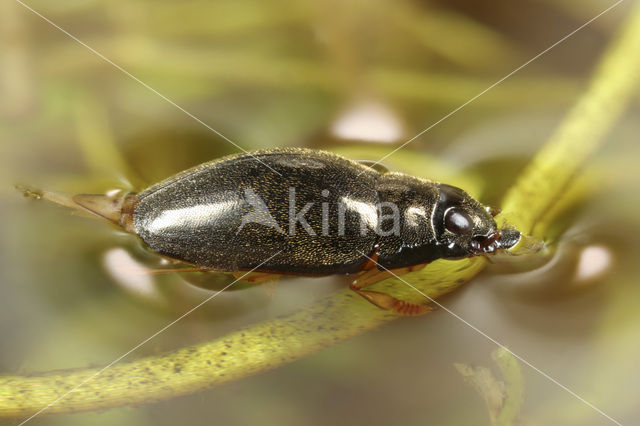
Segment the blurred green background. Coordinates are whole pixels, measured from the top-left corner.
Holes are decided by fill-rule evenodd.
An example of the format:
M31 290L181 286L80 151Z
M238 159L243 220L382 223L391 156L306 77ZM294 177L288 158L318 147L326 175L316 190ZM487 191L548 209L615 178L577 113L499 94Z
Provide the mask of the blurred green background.
M27 4L246 150L293 145L349 151L352 158L381 157L452 111L612 4L604 1L361 1L118 1L32 1ZM107 364L208 296L176 275L122 277L123 258L154 262L135 240L97 221L71 215L63 209L21 198L12 186L18 182L68 192L100 192L119 187L138 189L181 170L239 149L16 2L4 0L0 7L0 373L13 374ZM584 171L582 202L560 217L550 234L557 249L551 261L534 271L513 273L517 266L493 265L482 276L440 302L618 420L628 424L640 422L636 393L640 375L639 257L640 251L638 111L637 99ZM154 404L95 413L37 417L30 424L72 425L97 424L168 425L172 424L353 425L490 424L484 402L453 367L454 362L493 366L490 353L496 346L443 310L420 318L401 320L282 368L215 389ZM433 177L463 175L484 202L498 206L501 195L583 91L596 62L633 2L625 2L411 143L402 159L386 161L406 171L435 161ZM261 287L223 294L130 355L137 358L212 339L238 327L290 312L346 284L343 278L285 280L271 298ZM606 419L533 370L523 366L525 399L520 424L602 425ZM365 132L382 124L376 141L363 141ZM361 133L343 134L344 122ZM365 116L365 125L354 126L354 117Z

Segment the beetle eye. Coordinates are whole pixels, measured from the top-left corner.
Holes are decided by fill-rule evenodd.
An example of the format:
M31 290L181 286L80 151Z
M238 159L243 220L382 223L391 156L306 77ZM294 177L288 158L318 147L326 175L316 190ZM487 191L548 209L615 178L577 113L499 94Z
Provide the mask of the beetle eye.
M470 217L463 211L456 208L451 208L446 212L444 220L445 224L445 228L449 231L455 234L466 234L471 232L472 224Z

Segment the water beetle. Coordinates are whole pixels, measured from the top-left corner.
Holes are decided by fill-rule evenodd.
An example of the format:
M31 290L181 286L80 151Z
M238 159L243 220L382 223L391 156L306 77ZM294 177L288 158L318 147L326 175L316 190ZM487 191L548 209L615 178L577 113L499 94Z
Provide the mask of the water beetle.
M495 214L457 187L382 169L326 152L299 148L281 148L225 157L179 173L138 193L84 194L69 196L47 191L33 191L29 193L72 207L84 209L114 223L126 231L138 236L146 246L159 255L193 265L195 271L252 272L250 280L257 281L274 279L281 275L306 275L357 274L349 287L377 306L407 315L422 314L430 307L401 301L387 294L362 289L389 276L387 269L399 274L417 269L437 259L452 259L491 254L498 250L511 248L521 236L514 228L498 229L493 218Z

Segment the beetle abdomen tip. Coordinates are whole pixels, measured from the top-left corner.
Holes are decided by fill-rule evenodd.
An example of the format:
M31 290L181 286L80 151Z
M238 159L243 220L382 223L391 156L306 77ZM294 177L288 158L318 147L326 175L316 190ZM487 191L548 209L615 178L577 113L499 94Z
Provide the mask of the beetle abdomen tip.
M107 195L95 194L78 194L71 197L74 203L90 212L114 223L120 225L120 221L122 213L123 197L112 197Z

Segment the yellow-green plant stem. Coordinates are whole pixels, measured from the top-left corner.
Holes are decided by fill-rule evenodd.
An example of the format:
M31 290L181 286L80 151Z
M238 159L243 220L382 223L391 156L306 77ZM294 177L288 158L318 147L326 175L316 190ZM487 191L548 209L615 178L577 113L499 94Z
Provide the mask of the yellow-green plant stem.
M637 96L637 88L640 72L640 6L635 5L632 13L618 38L608 50L599 65L589 87L559 127L510 189L503 201L504 219L525 233L529 233L567 186L574 175L589 155L597 149L605 133L619 117L632 97Z
M31 415L76 387L81 386L47 409L46 413L78 412L160 400L210 387L283 365L359 334L396 318L395 314L378 309L348 290L344 290L291 315L251 326L210 342L189 347L163 355L115 364L98 375L100 369L78 369L33 376L6 376L0 378L0 417ZM441 262L443 269L438 265L420 278L412 278L410 273L406 279L424 288L429 285L428 295L435 297L458 285L457 280L466 280L481 270L483 262L478 260L465 260L461 262ZM423 303L424 298L405 285L397 286L387 280L381 288L385 291L390 287L397 296Z
M212 341L181 349L167 354L118 363L103 371L99 368L78 369L25 376L0 376L0 417L31 415L48 406L46 413L78 412L162 400L235 380L283 365L337 343L396 318L393 314L377 309L346 289L288 316L250 326ZM590 87L549 142L534 159L505 199L504 212L509 221L525 230L530 229L564 188L583 161L595 148L636 89L640 57L640 7L636 7L621 34L607 53ZM436 262L423 270L408 274L403 278L431 297L437 297L456 288L482 270L485 261L477 259ZM424 298L394 278L378 284L377 289L390 292L407 300L424 302Z

